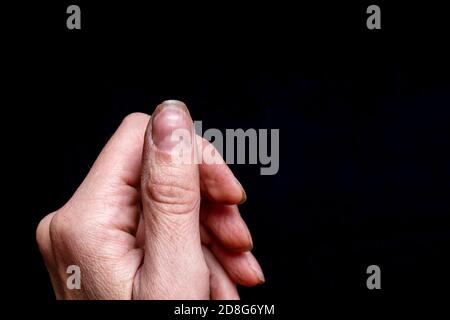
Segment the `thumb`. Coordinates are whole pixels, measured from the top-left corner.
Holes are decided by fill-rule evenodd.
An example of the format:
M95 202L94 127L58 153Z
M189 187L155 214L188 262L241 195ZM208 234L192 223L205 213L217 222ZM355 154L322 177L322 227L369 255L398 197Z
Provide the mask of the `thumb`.
M144 144L141 186L144 224L145 228L145 248L144 263L140 271L139 280L139 291L141 298L166 299L205 299L209 297L209 276L208 271L201 247L199 228L200 191L198 166L196 160L196 151L195 134L191 117L187 108L182 102L170 100L165 102L158 106L153 114L146 131Z

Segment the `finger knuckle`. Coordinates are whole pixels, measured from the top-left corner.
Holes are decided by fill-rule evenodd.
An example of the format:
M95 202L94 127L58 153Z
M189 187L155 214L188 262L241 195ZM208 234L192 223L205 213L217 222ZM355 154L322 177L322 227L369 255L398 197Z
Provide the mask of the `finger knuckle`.
M36 241L40 250L45 254L46 253L49 246L50 238L49 232L49 228L50 222L54 214L55 213L52 213L47 215L42 219L41 219L36 229Z
M50 223L49 230L50 238L53 244L61 246L66 243L69 243L76 240L76 225L71 223L69 219L65 214L59 213L54 216Z

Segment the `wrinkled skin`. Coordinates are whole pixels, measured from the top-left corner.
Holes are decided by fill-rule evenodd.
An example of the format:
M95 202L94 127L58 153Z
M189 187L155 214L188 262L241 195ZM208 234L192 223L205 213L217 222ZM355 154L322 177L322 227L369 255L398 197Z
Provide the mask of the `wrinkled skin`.
M191 133L183 141L184 147L193 155L200 156L205 148L212 149L210 144L193 133L193 124L187 108L183 103L176 101L166 101L157 108L151 117L145 114L137 113L127 116L102 151L85 179L70 200L61 208L43 218L37 229L36 237L58 299L239 299L236 284L251 286L264 282L264 276L258 263L250 251L253 245L249 231L236 206L246 200L245 191L216 151L212 156L217 158L218 164L178 163L175 159L177 155L173 141L168 138L175 129L184 129ZM68 265L78 265L81 271L81 289L68 289L66 283L68 277L67 270Z

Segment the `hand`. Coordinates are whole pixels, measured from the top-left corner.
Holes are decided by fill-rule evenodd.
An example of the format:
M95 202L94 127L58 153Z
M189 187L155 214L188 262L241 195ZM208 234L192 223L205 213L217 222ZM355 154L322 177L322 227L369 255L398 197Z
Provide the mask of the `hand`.
M176 160L175 143L168 138L175 129L185 129L191 133L182 142L192 155L197 155L196 150L210 147L208 142L194 135L192 121L185 105L177 101L166 101L157 108L151 118L144 114L132 114L127 116L100 154L86 178L69 201L60 209L46 216L39 224L36 237L58 299L239 299L236 284L251 286L264 282L263 274L259 265L251 253L252 241L248 228L240 215L236 205L245 200L245 192L226 164L182 163ZM69 290L66 285L68 265L78 265L81 271L81 290ZM221 157L217 151L214 156Z

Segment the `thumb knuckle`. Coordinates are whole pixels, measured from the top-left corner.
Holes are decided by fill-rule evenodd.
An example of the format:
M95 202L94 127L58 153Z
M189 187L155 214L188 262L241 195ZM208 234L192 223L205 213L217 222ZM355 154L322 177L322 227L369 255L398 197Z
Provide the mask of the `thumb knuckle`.
M194 177L190 177L180 178L176 176L163 174L161 175L153 176L146 181L145 186L146 194L151 205L164 212L173 213L189 213L194 211L198 208L200 200L199 189Z

